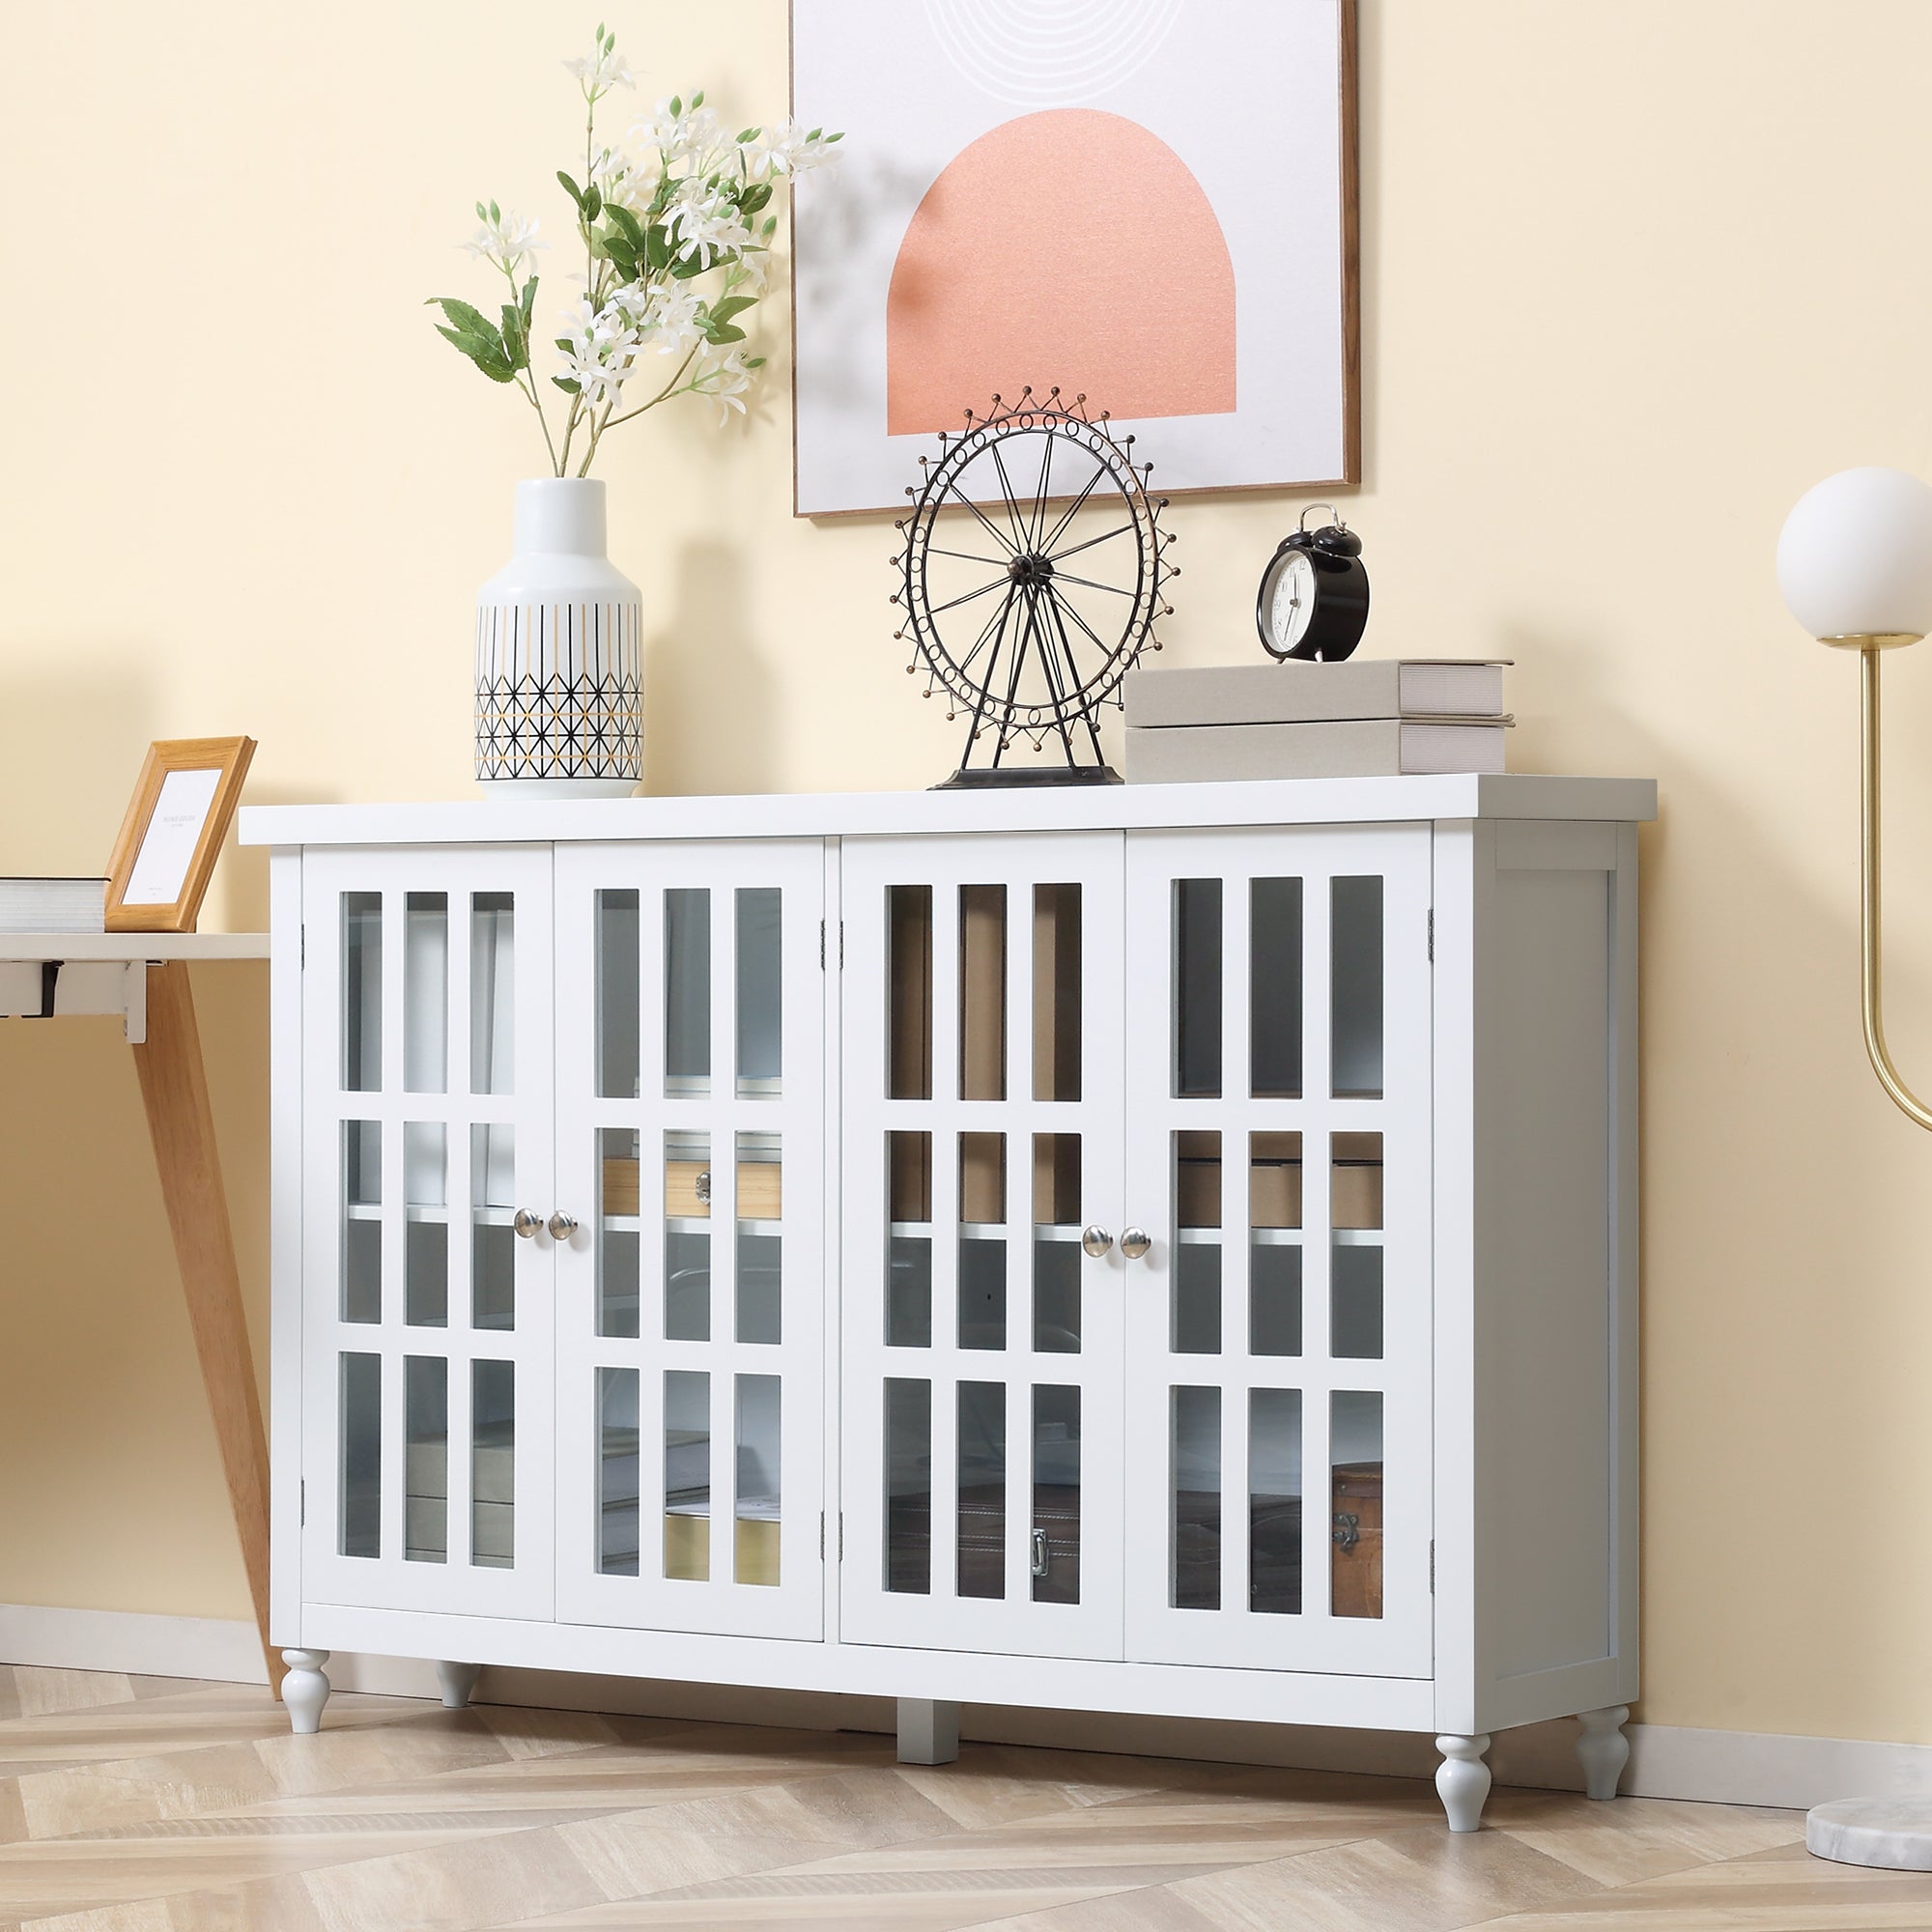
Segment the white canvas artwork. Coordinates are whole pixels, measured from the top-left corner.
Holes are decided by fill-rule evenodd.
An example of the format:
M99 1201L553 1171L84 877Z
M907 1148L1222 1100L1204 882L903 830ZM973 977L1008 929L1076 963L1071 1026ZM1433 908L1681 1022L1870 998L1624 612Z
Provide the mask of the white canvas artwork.
M1356 480L1352 0L792 0L793 107L802 124L845 131L839 164L801 181L795 204L795 508L803 517L897 508L937 435L1031 384L1041 398L1055 385L1136 435L1158 492L1324 485Z

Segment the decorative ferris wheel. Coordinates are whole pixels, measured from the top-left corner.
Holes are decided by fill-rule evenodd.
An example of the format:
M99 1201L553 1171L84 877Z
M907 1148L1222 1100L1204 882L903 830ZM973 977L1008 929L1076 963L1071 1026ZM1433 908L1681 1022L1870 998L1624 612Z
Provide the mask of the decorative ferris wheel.
M1121 681L1145 649L1159 650L1153 624L1171 611L1162 590L1177 569L1165 560L1174 536L1158 527L1165 502L1147 494L1151 465L1132 461L1133 436L1114 439L1105 412L1090 418L1084 394L1064 405L1058 387L1039 402L1029 386L1011 406L995 395L990 415L967 411L964 430L940 433L941 456L921 458L924 481L909 489L914 512L895 525L906 541L895 561L902 580L893 598L906 615L895 638L915 642L910 675L925 666L927 697L944 691L950 719L970 719L965 753L947 785L958 787L1119 782L1101 752L1097 716L1105 704L1119 705ZM1022 746L1058 751L1062 763L1008 762L1008 753Z

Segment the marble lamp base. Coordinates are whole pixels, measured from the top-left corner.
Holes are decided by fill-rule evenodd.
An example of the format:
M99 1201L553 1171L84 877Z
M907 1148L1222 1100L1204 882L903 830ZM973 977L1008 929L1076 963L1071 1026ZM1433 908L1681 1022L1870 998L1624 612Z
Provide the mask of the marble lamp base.
M1805 1838L1807 1850L1815 1857L1841 1863L1884 1869L1932 1871L1932 1793L1917 1796L1839 1800L1813 1808L1807 1813Z

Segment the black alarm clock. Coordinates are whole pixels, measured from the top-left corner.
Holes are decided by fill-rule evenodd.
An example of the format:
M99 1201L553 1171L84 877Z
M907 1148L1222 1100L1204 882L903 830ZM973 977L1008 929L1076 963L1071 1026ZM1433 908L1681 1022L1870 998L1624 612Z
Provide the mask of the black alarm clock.
M1307 519L1320 509L1335 517L1332 504L1317 504L1304 511L1298 529L1281 543L1263 574L1256 608L1257 628L1264 647L1276 659L1337 662L1347 659L1358 645L1367 622L1370 599L1368 576L1360 558L1361 542L1339 519L1310 532Z

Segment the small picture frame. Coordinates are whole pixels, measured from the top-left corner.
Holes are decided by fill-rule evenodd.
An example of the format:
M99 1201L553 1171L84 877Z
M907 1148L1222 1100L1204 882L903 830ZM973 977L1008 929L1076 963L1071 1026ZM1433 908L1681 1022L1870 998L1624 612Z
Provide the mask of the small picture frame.
M110 859L104 923L108 931L192 932L256 745L246 736L153 742Z

